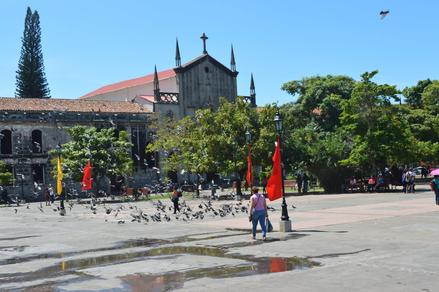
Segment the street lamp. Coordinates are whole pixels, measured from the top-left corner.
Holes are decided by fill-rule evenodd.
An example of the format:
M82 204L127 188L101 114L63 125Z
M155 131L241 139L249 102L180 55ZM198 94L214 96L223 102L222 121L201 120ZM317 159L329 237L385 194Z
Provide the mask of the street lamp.
M248 158L251 158L252 152L251 154L251 150L252 144L251 146L252 137L251 132L248 130L247 129L245 134L246 138L246 141L248 145ZM251 174L249 186L250 190L250 194L252 188L253 178L252 174ZM252 172L252 169L246 171L250 172L248 171Z
M282 206L281 227L281 231L291 231L291 222L289 219L286 201L285 198L284 174L284 171L282 157L282 136L283 122L280 114L277 110L274 120L276 132L278 136L280 145L279 146L281 150L280 153L282 180Z

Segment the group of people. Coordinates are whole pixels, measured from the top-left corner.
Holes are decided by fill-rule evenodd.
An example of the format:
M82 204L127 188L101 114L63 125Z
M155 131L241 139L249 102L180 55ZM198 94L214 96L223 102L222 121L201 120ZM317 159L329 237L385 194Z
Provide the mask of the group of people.
M416 174L413 170L407 169L405 169L402 174L401 181L402 179L403 192L406 193L414 193L415 191L415 178Z
M369 177L368 181L367 182L367 191L370 192L376 191L385 190L388 188L388 184L387 184L383 175L381 174L380 173L377 177L373 175Z

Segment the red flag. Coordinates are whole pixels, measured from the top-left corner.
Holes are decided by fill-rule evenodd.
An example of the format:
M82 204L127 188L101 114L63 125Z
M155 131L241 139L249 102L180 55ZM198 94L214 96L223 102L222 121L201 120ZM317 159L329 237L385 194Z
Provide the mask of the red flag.
M281 163L280 140L278 135L277 142L275 152L273 156L273 165L272 172L267 184L266 189L268 195L269 201L273 201L282 197L282 172Z
M249 145L248 158L247 156L248 164L246 179L248 187L252 186L253 178L252 160L251 151L251 145Z
M82 183L82 190L91 190L92 188L92 176L91 172L92 168L90 161L88 161L87 165L84 169L84 173Z

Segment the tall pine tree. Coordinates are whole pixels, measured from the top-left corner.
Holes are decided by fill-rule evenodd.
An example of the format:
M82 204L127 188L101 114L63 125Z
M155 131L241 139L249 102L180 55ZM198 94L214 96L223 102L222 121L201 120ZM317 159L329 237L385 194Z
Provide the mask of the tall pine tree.
M31 8L28 6L25 22L25 26L22 41L22 45L21 54L18 66L16 81L16 97L21 98L50 98L50 92L44 71L44 67L41 40L41 33L39 15L37 11L32 12Z

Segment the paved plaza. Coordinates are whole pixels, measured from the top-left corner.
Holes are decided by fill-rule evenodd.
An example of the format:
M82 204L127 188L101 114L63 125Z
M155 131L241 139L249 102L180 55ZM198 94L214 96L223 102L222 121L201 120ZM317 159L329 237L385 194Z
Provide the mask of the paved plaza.
M246 289L260 291L438 291L439 265L438 256L439 228L439 206L434 205L434 194L425 188L415 194L389 193L291 196L286 199L294 231L290 233L277 233L281 200L270 204L269 216L275 229L264 243L258 233L256 241L252 240L247 216L234 201L215 201L211 207L218 211L225 204L233 205L237 211L222 217L208 214L202 219L176 220L174 215L169 214L169 222L162 217L162 222L136 221L134 215L141 211L145 214L157 213L157 202L148 201L99 205L95 210L88 204L75 204L68 207L66 217L61 217L54 206L46 206L35 203L18 207L0 207L0 291L240 291ZM189 199L186 203L194 211L206 201ZM169 213L170 199L163 198L165 213Z

